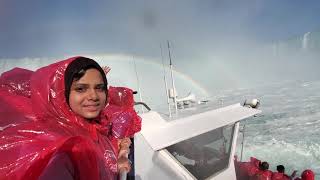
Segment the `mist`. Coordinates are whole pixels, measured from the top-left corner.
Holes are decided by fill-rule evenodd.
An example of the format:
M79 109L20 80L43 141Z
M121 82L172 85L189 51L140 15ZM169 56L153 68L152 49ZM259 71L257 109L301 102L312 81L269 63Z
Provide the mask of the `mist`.
M0 56L2 65L11 60L19 62L31 59L39 59L39 65L43 59L60 59L74 55L117 54L140 57L162 63L160 46L162 47L164 60L168 65L167 39L170 43L174 68L188 75L201 84L210 92L214 93L218 90L254 87L276 82L292 80L317 80L320 76L316 69L319 64L316 59L317 55L316 51L304 51L299 48L284 50L280 48L274 49L278 44L285 43L291 38L302 37L307 31L316 32L320 24L316 19L320 3L315 1L310 3L286 0L280 2L275 0L242 1L236 2L229 0L205 0L201 1L183 0L174 1L166 0L161 1L149 0L121 1L95 1L85 2L72 0L67 2L60 0L52 2L37 1L23 2L5 0L0 2L0 22L2 29L0 36Z

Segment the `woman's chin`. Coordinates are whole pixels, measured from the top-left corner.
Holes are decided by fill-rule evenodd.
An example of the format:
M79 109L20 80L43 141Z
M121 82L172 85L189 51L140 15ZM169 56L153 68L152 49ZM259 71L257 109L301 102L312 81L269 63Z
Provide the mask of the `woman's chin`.
M87 119L93 119L97 117L98 117L99 113L100 112L86 112L82 114L83 117Z

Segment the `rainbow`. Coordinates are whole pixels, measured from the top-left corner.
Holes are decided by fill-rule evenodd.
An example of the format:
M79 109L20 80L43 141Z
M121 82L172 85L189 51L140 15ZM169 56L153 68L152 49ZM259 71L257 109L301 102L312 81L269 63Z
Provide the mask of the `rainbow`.
M160 62L159 64L155 59L147 59L143 57L136 57L125 55L97 55L95 56L88 56L95 59L100 63L102 64L103 62L111 60L114 61L126 61L129 63L134 59L135 61L146 65L150 65L158 67L162 70L163 66ZM211 95L210 94L205 87L188 75L182 72L175 69L174 68L173 72L183 79L190 83L193 86L200 90L200 91L205 97L209 97ZM165 65L165 69L170 69L168 68L170 67Z

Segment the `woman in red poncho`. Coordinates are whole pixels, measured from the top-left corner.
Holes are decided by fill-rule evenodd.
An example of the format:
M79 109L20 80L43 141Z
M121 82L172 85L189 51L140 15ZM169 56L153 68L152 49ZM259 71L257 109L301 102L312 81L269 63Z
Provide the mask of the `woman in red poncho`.
M1 135L0 144L0 179L107 179L117 179L118 172L122 168L129 170L128 160L123 157L118 157L118 153L121 149L121 141L118 141L120 149L114 145L117 138L127 138L128 133L121 136L114 136L115 132L129 132L123 128L131 128L128 124L132 125L138 121L136 116L134 122L130 120L118 122L108 119L105 108L108 94L105 75L101 67L93 60L82 57L75 57L41 68L34 72L21 69L15 69L0 76L0 131ZM135 125L136 131L129 133L132 135L139 130L140 125ZM117 125L118 129L111 126ZM132 114L129 118L134 117Z

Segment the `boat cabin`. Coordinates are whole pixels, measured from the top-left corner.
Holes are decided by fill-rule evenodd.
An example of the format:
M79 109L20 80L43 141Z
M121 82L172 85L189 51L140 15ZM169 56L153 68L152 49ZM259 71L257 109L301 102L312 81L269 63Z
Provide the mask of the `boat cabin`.
M239 122L244 119L260 113L260 110L238 104L234 104L228 106L214 109L202 108L198 108L181 112L173 118L169 118L154 111L150 111L140 115L142 118L142 130L134 138L134 179L156 180L171 179L177 180L182 179L202 179L229 180L236 179L236 175L234 165L234 158L236 147L236 142L239 129Z

